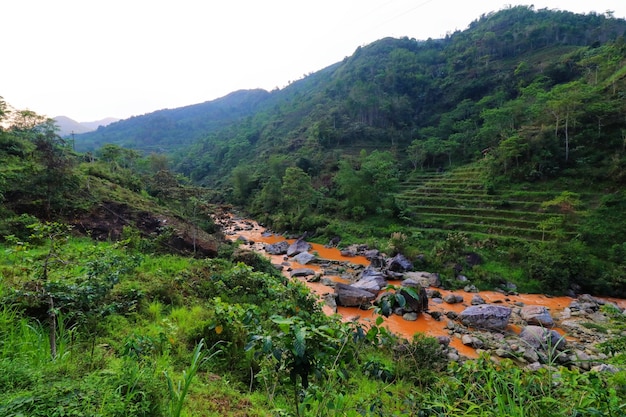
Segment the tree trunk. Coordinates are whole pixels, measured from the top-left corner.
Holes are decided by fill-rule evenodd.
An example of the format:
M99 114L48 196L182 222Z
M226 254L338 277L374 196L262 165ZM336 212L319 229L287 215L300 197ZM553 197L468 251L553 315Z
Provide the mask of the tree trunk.
M54 304L52 296L50 294L48 295L49 309L48 313L50 319L49 330L49 334L51 357L54 361L57 356L56 330L56 314L54 310Z

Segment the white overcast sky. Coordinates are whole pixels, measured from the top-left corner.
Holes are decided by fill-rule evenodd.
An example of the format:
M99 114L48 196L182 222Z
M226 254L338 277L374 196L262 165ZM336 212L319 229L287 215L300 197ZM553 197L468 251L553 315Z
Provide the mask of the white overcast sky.
M626 0L550 0L521 2L497 0L219 0L2 0L0 8L0 97L17 109L28 109L50 117L64 115L79 121L93 121L108 117L126 118L165 108L173 108L212 100L239 89L263 88L269 90L282 87L306 74L320 70L351 55L357 47L388 36L421 39L445 37L446 33L464 29L482 14L518 4L533 4L537 10L543 8L566 10L582 13L614 11L615 17L626 18Z

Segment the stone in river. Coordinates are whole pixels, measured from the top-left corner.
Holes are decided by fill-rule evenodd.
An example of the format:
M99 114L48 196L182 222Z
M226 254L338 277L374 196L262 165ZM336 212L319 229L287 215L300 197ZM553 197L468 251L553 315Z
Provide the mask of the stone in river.
M467 326L481 329L494 330L503 330L507 327L511 313L511 309L507 307L488 304L481 305L476 305L466 308L459 316L460 321Z
M337 283L335 290L337 304L342 306L351 307L358 307L370 305L372 301L376 298L376 295L368 291L354 287L350 285L341 283Z
M295 241L295 242L291 244L287 250L286 254L291 257L303 252L307 252L311 249L311 245L307 242L302 239L299 239Z
M287 241L282 241L273 244L269 244L265 245L265 250L268 254L273 255L279 255L286 254L288 249L290 245Z
M311 254L307 252L302 252L297 255L293 257L293 261L294 261L302 265L304 265L310 262L315 259L315 255Z
M315 275L315 271L311 269L305 268L298 268L300 269L295 269L291 271L290 276L293 277L303 277L311 275Z

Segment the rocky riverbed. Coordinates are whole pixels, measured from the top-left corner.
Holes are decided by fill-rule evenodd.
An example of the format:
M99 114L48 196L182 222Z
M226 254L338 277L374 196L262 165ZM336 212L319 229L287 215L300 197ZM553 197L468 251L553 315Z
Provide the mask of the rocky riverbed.
M563 365L587 371L592 369L615 370L604 365L607 356L598 349L599 344L616 335L610 331L608 310L625 315L626 300L600 298L585 294L574 297L551 297L539 294L517 294L513 292L478 291L468 280L462 290L451 291L444 289L436 272L414 271L412 263L401 255L390 257L361 245L338 249L309 243L304 239L292 239L266 231L254 221L238 218L226 213L215 218L229 239L240 241L242 246L263 254L287 276L304 281L321 299L328 314L339 313L344 320L374 321L372 306L391 293L401 292L407 302L401 307L396 305L384 324L392 331L410 339L418 331L438 338L451 360L463 360L484 353L496 359L509 358L524 366L532 368L554 365Z

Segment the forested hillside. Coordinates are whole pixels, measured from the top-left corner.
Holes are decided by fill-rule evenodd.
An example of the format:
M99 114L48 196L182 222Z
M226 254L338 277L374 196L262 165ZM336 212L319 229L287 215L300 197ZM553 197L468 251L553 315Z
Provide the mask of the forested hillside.
M251 416L624 416L626 409L626 317L623 307L602 295L626 297L626 157L626 22L612 17L514 7L479 17L468 29L438 40L386 39L358 48L352 56L277 91L241 91L211 102L134 117L71 140L58 136L54 120L0 104L0 416L93 416L112 417ZM376 262L385 264L390 283L406 276L389 267L388 259L404 259L409 273L438 279L433 288L388 286L380 293L369 292L371 321L325 315L319 301L295 274L288 278L265 258L251 251L254 241L226 241L213 218L229 219L234 206L280 232L375 254L367 271L377 275ZM445 323L450 336L430 337L420 331L405 339L388 330L387 315L405 316L409 301L427 307L426 297L447 309L415 313L413 320ZM505 311L503 326L487 329L463 321L449 306L471 293L471 308ZM513 302L524 293L573 296L557 315L544 308L536 316L523 313L544 306ZM506 300L484 304L476 290L497 290ZM352 266L320 260L339 276ZM453 345L459 340L479 358L464 357ZM441 291L455 299L444 302Z
M395 232L404 235L404 247L415 253L428 252L450 239L468 243L458 254L480 250L488 262L471 270L488 287L512 279L525 290L610 292L622 287L625 266L619 260L625 250L626 230L612 226L625 220L626 199L622 190L626 175L626 99L626 22L608 15L582 14L518 6L480 16L466 29L439 39L384 39L358 48L352 56L271 93L261 91L241 92L210 103L136 117L97 131L98 144L110 140L135 149L166 152L170 168L213 190L213 201L234 203L276 230L306 231L321 241L338 236L347 241L369 240L371 245L381 247ZM433 181L431 174L466 176L465 186ZM452 275L446 265L458 263L459 259L434 258L425 258ZM95 136L78 135L75 142L93 143Z

